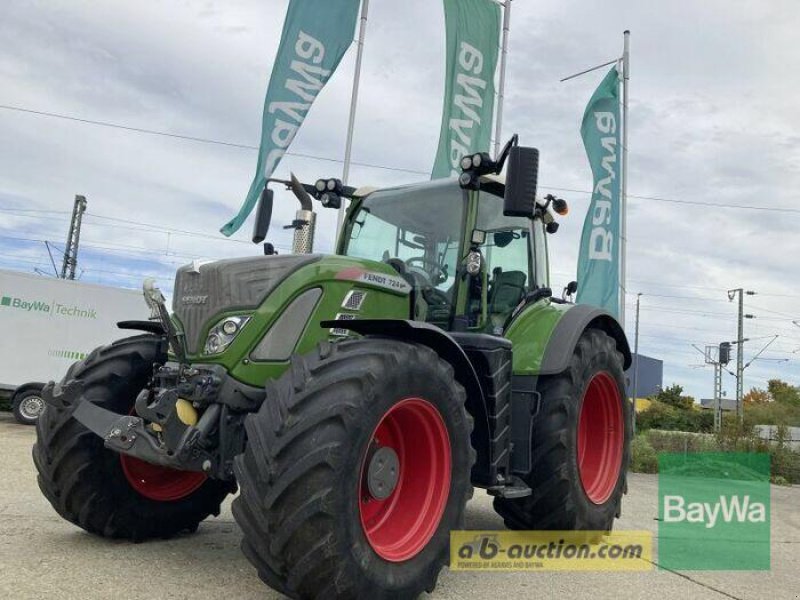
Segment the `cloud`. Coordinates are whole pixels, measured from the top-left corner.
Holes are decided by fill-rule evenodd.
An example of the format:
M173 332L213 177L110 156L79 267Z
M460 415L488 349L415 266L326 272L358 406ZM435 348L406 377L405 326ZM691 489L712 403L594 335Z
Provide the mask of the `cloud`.
M800 336L790 317L800 318L798 214L711 208L700 202L796 208L800 180L800 122L795 105L800 83L788 75L800 67L793 26L800 9L792 2L709 2L638 3L619 0L601 3L549 0L513 3L504 134L519 133L523 143L540 147L542 186L587 191L592 184L578 129L585 104L602 72L560 84L559 78L620 54L623 28L632 29L630 191L633 196L672 198L698 204L676 204L632 197L629 205L628 330L631 334L634 293L643 292L640 350L665 360L665 383L681 381L694 396L709 396L712 386L711 371L689 367L703 360L690 344L715 343L735 336L735 307L727 302L727 288L749 286L763 295L748 299L748 310L759 317L746 323L747 336L782 335L763 357L794 359ZM0 103L247 145L258 145L263 97L281 30L287 0L165 3L110 2L95 4L19 2L6 3L0 29L5 48L0 60ZM167 289L175 267L195 257L227 257L259 252L248 243L249 222L232 242L216 232L238 209L252 178L256 157L254 150L190 142L0 110L0 208L57 211L46 213L0 212L0 268L53 270L45 247L40 238L63 244L74 194L83 193L90 199L80 253L84 279L134 287L141 276L155 273ZM443 12L438 2L411 0L402 3L372 2L355 135L354 161L419 171L415 173L353 166L350 183L383 186L426 179L438 141L444 70ZM354 60L353 47L320 97L290 150L296 153L342 159ZM563 191L573 210L550 243L553 284L557 291L573 277L587 194ZM342 164L286 155L276 175L295 173L304 180L340 175ZM289 247L290 235L280 227L291 221L298 204L289 194L278 192L271 236L278 246ZM756 362L748 371L746 387L777 376L800 381L800 369L792 363ZM319 210L317 249L329 252L334 242L335 212ZM747 356L755 354L761 340L747 345ZM156 229L130 224L124 220L157 225Z

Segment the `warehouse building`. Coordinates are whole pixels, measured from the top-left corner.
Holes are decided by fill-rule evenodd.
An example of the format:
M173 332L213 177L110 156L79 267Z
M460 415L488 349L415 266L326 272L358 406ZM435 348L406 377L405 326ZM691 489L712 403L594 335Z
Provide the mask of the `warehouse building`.
M654 395L661 391L663 384L663 361L658 359L640 354L638 357L638 378L636 394L638 398L646 398ZM637 358L634 353L631 366L626 372L627 386L627 391L628 397L633 397L634 371L637 364Z

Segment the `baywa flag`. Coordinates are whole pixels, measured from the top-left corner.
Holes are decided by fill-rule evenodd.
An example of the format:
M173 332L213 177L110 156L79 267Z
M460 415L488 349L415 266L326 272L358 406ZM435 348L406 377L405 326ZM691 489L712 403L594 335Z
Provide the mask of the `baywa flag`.
M262 135L255 176L243 205L238 214L220 230L228 237L238 230L255 206L266 181L273 173L297 133L314 101L333 73L353 40L360 0L290 0L280 43L266 94L262 124Z
M458 175L460 159L465 155L489 150L493 116L495 87L494 78L498 56L500 28L500 7L491 0L444 0L446 28L446 76L443 114L438 148L432 175L433 179Z
M592 199L583 227L579 253L577 279L579 284L577 302L602 307L615 316L619 316L620 229L621 211L620 178L621 127L619 97L619 71L614 67L606 76L591 98L583 117L581 132L594 180Z

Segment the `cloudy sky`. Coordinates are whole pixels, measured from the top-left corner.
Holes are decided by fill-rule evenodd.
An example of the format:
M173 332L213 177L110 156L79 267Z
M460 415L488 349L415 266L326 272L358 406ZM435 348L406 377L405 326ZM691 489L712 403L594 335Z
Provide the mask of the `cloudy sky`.
M736 338L735 306L727 301L726 289L743 286L759 293L747 299L747 360L775 335L780 336L746 372L746 390L777 376L800 384L800 303L800 201L800 117L798 113L800 58L795 39L800 5L789 0L636 2L632 1L513 0L504 136L519 132L522 143L541 150L540 184L569 200L573 211L550 241L552 278L558 290L574 277L578 242L592 182L578 130L583 109L602 72L561 84L562 77L619 55L624 28L632 31L630 126L628 329L631 335L635 294L642 293L640 351L665 360L665 383L680 382L696 397L710 397L713 376L693 347ZM3 0L0 19L0 268L53 273L44 239L62 251L74 194L86 194L89 204L82 236L81 279L131 288L151 274L169 291L175 267L197 257L214 258L258 253L248 241L250 222L230 241L216 232L236 212L253 176L264 93L278 43L287 0L166 1L156 2ZM444 70L443 12L439 0L372 1L350 183L385 185L425 180L437 148ZM304 180L340 175L355 53L353 46L314 107L276 175L293 171ZM289 246L289 235L278 227L291 221L297 201L279 193L271 237L279 247ZM331 250L336 214L320 209L317 250ZM21 110L42 112L219 142L210 143L67 120ZM726 374L723 384L732 397L734 380Z

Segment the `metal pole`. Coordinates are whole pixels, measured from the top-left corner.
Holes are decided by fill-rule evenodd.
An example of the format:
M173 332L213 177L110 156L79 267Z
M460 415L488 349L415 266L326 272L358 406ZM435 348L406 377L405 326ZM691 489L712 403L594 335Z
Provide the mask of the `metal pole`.
M744 291L741 287L737 291L739 296L738 315L738 327L737 342L738 346L737 353L737 370L736 393L736 411L737 417L741 420L743 416L742 406L743 392L743 372L744 368L743 361L744 353L743 346L744 342L743 331L744 309L743 301Z
M638 393L638 372L639 354L638 350L639 338L639 333L640 299L643 294L639 293L637 295L636 308L635 333L634 365L633 382L633 433L636 433L636 413Z
M77 264L80 234L83 213L86 209L87 202L85 197L81 195L76 195L62 264L62 268L60 278L65 279L74 279Z
M502 39L500 69L498 93L498 99L496 121L494 151L494 157L499 156L502 133L502 125L506 68L508 39L510 28L511 0L506 0L503 5L504 7L504 13L502 29Z
M625 313L626 287L626 280L627 224L627 191L628 169L628 110L630 67L629 53L630 31L624 30L624 47L622 59L622 89L623 93L622 122L622 171L621 194L621 246L620 269L620 318L623 328L626 328Z
M350 110L345 152L342 180L343 184L347 184L349 176L353 138L354 125L356 113L360 76L362 61L368 14L369 0L363 0L361 10L359 34L357 45L357 51L354 78L352 90ZM346 202L343 198L338 214L337 225L337 240L341 233L346 213Z
M722 396L721 392L722 386L722 365L717 361L714 365L714 375L715 379L714 384L714 425L715 431L719 431L721 429L722 415Z

